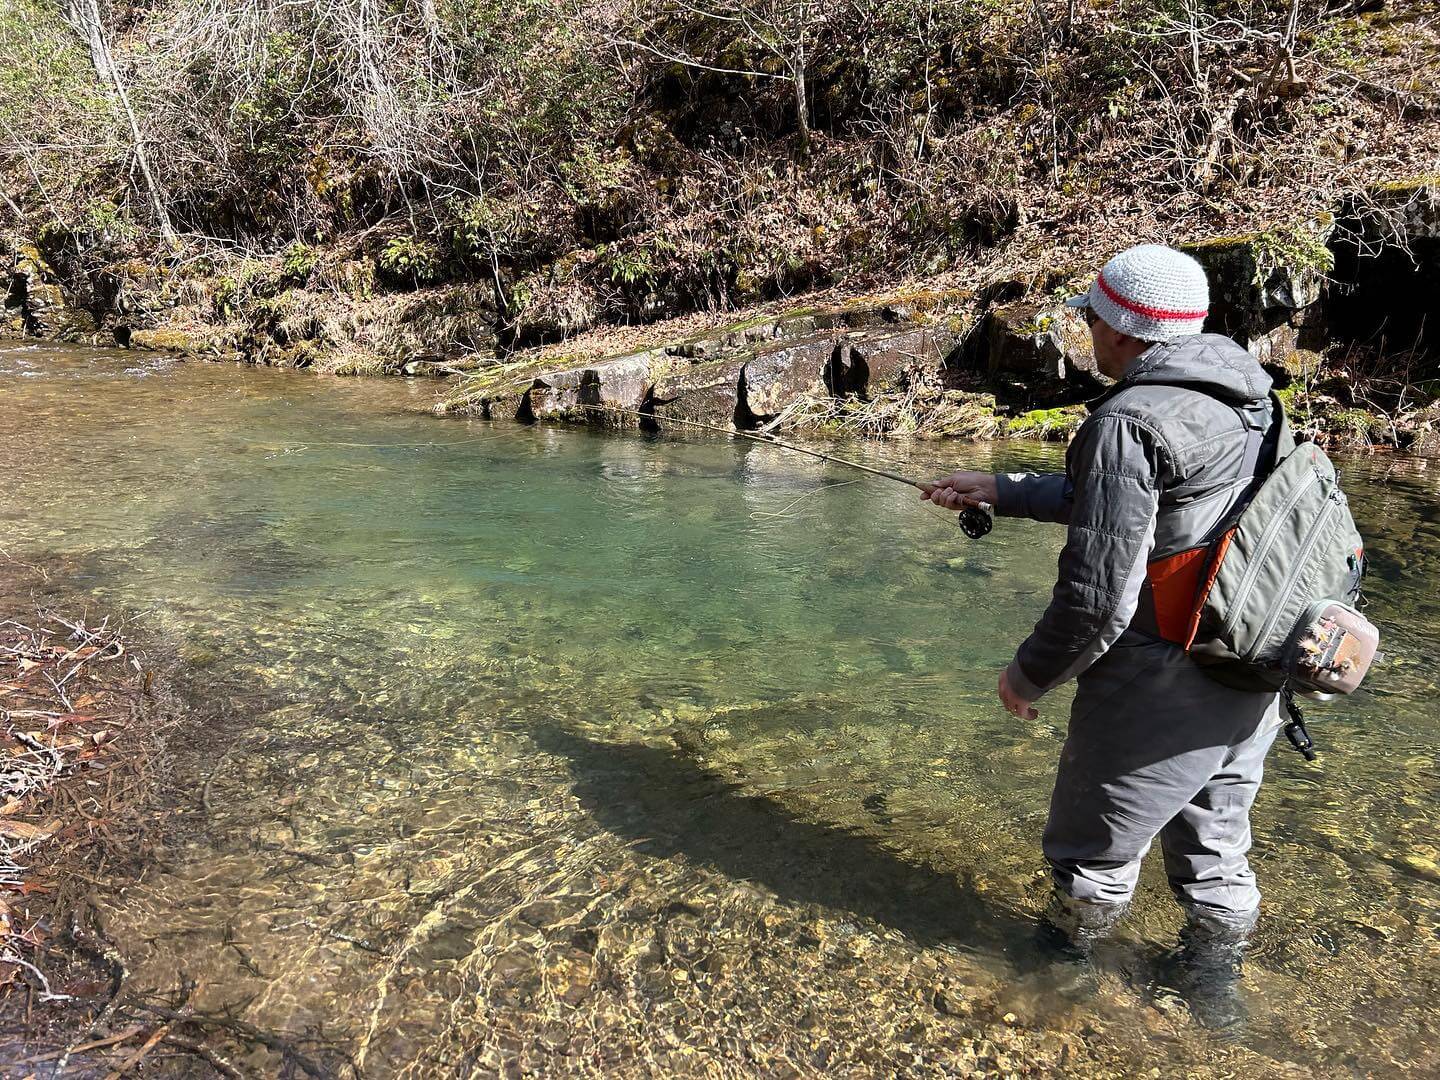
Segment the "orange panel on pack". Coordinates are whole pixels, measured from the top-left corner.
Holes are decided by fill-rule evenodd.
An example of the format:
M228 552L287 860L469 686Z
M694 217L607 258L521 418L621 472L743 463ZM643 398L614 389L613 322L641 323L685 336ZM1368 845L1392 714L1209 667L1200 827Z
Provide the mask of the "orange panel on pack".
M1157 630L1164 639L1177 643L1184 643L1195 615L1196 599L1209 547L1194 548L1151 562L1147 566L1147 579L1150 585L1154 606Z
M1193 610L1182 645L1188 650L1191 646L1197 634L1204 605L1218 576L1226 554L1237 529L1233 527L1222 534L1214 547L1214 555L1209 564L1203 584L1193 602Z

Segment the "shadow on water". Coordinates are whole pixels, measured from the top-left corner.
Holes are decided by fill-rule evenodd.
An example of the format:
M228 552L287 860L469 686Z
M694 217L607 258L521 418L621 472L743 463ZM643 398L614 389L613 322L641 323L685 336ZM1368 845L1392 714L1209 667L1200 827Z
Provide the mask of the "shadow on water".
M683 857L736 879L753 882L774 891L781 900L845 911L901 933L920 946L947 946L988 954L1002 954L1022 969L1039 961L1036 920L988 900L971 886L968 873L946 873L887 849L878 839L839 827L797 819L788 808L771 798L747 793L680 754L649 746L598 742L551 725L532 730L532 737L543 750L567 760L574 780L574 793L593 818L611 832L632 841L633 850L659 858Z

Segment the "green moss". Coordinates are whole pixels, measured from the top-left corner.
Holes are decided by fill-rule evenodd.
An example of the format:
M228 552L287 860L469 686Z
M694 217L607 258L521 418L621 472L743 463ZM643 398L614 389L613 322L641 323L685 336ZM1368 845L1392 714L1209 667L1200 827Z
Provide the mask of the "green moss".
M553 370L561 365L552 360L537 364L533 362L509 363L497 363L464 378L446 394L436 406L436 412L443 414L476 411L486 401L509 395L517 395L543 370Z
M1328 274L1334 267L1334 255L1325 242L1333 226L1333 216L1326 214L1317 219L1292 226L1276 228L1257 234L1253 241L1254 256L1256 261L1255 284L1262 288L1272 272L1282 270L1295 274L1313 273Z
M1189 252L1219 252L1229 249L1242 250L1256 239L1258 234L1254 233L1219 236L1185 242L1180 245L1181 250Z
M1285 272L1296 278L1311 274L1328 274L1333 268L1335 258L1326 243L1333 226L1333 215L1325 214L1314 219L1283 225L1252 233L1220 236L1185 242L1179 247L1212 268L1223 267L1228 275L1232 264L1236 275L1245 274L1256 289L1265 289L1276 272Z
M132 347L158 351L168 351L189 354L199 354L212 344L201 335L185 330L170 328L161 329L142 329L133 331L130 337L130 343Z
M1440 188L1440 173L1432 173L1417 176L1398 179L1377 185L1374 190L1379 193L1393 194L1398 193L1405 194L1431 188Z
M1376 415L1357 408L1344 408L1334 412L1326 418L1326 427L1333 432L1342 433L1349 433L1362 437L1368 437L1371 432L1384 427L1386 423Z
M1086 415L1085 406L1067 406L1058 408L1033 410L1008 420L1006 431L1009 436L1059 441L1067 439L1079 428Z

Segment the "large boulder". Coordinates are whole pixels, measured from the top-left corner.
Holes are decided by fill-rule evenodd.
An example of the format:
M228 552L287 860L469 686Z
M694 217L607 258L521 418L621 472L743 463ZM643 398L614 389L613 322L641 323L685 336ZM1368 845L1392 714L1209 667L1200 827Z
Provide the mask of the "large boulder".
M1053 310L1031 303L1018 303L995 308L989 316L987 371L992 378L1003 376L1018 376L1029 379L1054 380L1064 379L1065 340L1061 329L1062 317Z
M640 407L650 389L667 404L663 414L709 423L749 428L763 424L803 397L828 395L863 398L908 365L919 364L938 371L956 334L941 323L886 323L829 312L752 322L681 342L567 366L543 361L515 366L497 364L460 385L441 406L441 410L536 419L603 419L606 408L617 422Z
M95 319L87 312L78 308L36 249L30 245L19 245L11 267L4 305L7 311L18 314L22 333L32 336L63 341L78 341L92 339L97 330Z
M1093 374L1096 370L1089 334L1084 321L1053 302L1026 301L993 308L988 317L986 370L992 381L1019 381L1044 390L1046 384L1056 384L1075 379L1081 373Z
M1334 220L1328 217L1293 227L1239 236L1214 238L1179 245L1205 267L1210 281L1211 303L1205 330L1233 337L1261 361L1280 362L1297 347L1308 343L1307 331L1319 329L1319 306L1327 275L1333 267L1333 256L1326 244L1334 229Z

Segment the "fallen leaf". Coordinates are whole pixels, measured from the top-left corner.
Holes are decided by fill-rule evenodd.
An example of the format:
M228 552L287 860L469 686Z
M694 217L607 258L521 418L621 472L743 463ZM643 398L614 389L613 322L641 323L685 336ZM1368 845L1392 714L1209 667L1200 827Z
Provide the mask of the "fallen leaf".
M90 714L72 713L67 713L56 716L49 721L52 728L66 723L75 724L95 721L98 718Z
M53 828L38 826L27 822L0 818L0 835L22 840L39 840L48 838L54 832Z

